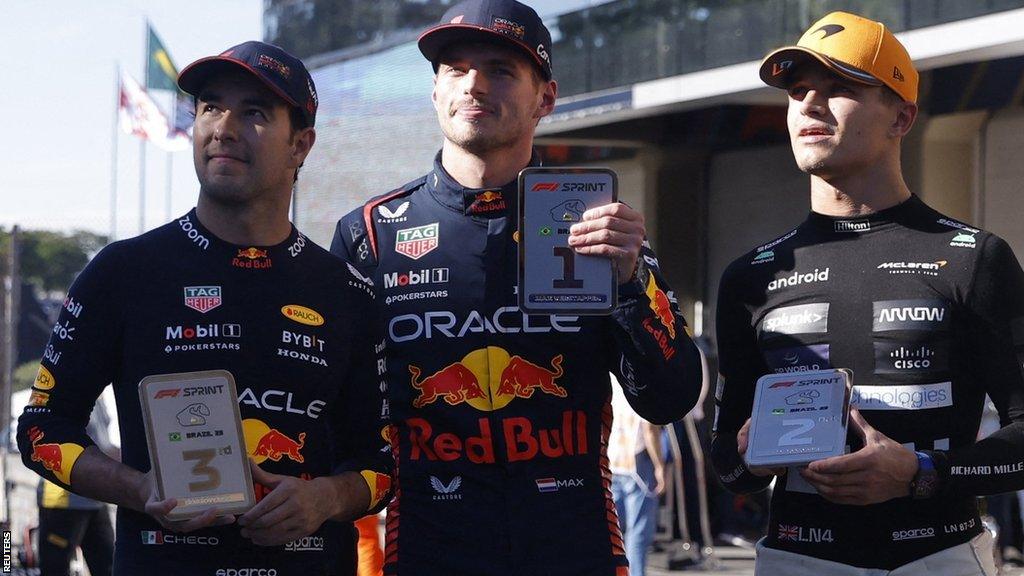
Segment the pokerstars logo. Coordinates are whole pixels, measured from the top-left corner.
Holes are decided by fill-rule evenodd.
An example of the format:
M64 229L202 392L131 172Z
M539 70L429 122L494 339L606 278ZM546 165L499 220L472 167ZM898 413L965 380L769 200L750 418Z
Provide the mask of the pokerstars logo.
M449 280L449 268L426 268L428 269L410 270L403 272L398 272L386 273L384 276L384 283L385 289L389 289L398 287L413 286L428 284L447 283Z
M806 284L822 282L827 282L829 278L830 267L822 270L816 268L813 272L807 273L794 272L793 274L787 277L777 279L770 282L767 287L768 291L774 291L783 288Z

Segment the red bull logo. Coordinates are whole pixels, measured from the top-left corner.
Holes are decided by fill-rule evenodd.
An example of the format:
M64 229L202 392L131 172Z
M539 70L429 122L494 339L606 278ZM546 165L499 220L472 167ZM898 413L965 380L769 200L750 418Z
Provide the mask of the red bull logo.
M58 479L66 485L70 485L70 476L73 465L85 448L74 443L39 443L44 437L44 433L34 426L27 432L32 445L31 461L40 463L44 468L52 473Z
M507 206L501 191L485 191L476 195L473 201L470 205L468 211L473 214L478 214L505 210Z
M653 273L648 275L648 280L645 292L649 299L649 306L668 333L670 339L675 339L676 335L675 320L671 307L670 302L665 292L658 288Z
M563 398L567 396L567 390L554 382L564 374L561 366L563 355L557 355L551 360L552 370L534 364L517 355L511 358L509 363L502 372L498 393L513 395L520 398L531 398L536 389Z
M586 412L567 410L562 412L560 420L552 422L553 426L546 426L524 417L509 417L498 420L496 432L502 434L506 460L510 462L534 460L541 457L553 459L571 456L589 454ZM492 464L496 462L496 448L490 418L480 418L477 423L478 433L464 437L450 432L438 433L430 422L423 418L409 418L405 422L410 444L409 459L447 462L464 459L477 464Z
M252 247L245 249L239 249L237 252L237 258L245 258L251 260L255 260L261 258L268 258L268 254L267 251L258 249L254 247Z
M269 256L267 251L259 249L255 247L251 247L244 249L239 249L235 258L232 259L232 266L240 268L255 269L266 269L272 267L272 260Z
M411 374L411 385L420 392L418 397L413 401L413 406L419 408L432 403L441 397L449 404L454 406L468 400L486 397L477 378L470 369L460 363L454 363L419 381L421 370L417 367L412 365L408 367Z
M297 441L275 428L271 428L265 423L257 419L246 419L242 422L245 439L248 454L258 465L268 459L274 462L279 462L285 457L297 463L304 463L304 458L301 451L304 446L305 432L298 433Z
M410 364L411 386L419 393L412 403L415 408L422 408L443 398L449 405L467 404L481 411L492 411L502 408L516 398L531 399L536 391L562 398L569 396L567 390L556 382L565 374L562 368L563 356L559 354L550 360L550 369L532 362L518 355L512 356L504 349L497 347L489 347L472 351L459 360L421 379L421 368ZM492 374L501 374L496 379Z

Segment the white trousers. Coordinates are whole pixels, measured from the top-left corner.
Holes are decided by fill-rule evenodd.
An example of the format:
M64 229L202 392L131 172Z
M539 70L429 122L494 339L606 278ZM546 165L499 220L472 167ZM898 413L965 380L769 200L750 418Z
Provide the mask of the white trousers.
M762 542L756 544L755 576L996 576L997 572L994 562L993 539L989 532L985 531L966 543L937 552L892 570L862 568L765 547Z

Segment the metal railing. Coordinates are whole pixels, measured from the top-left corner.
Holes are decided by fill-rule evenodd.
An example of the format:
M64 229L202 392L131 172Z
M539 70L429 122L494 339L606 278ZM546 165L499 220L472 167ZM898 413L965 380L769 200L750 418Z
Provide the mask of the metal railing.
M759 59L775 47L795 43L804 30L817 19L833 10L844 10L883 22L895 32L931 26L1022 7L1024 0L619 0L558 16L546 22L552 32L555 73L561 96L578 95L655 79Z

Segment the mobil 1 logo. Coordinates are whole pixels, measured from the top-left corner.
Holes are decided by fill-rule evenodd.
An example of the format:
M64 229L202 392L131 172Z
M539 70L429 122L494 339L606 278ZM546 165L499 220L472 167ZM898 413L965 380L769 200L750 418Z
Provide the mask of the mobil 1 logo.
M617 202L617 176L612 170L597 168L527 168L519 173L519 305L527 313L610 314L616 303L617 284L612 263L608 258L577 254L568 244L571 226L581 221L585 211Z

